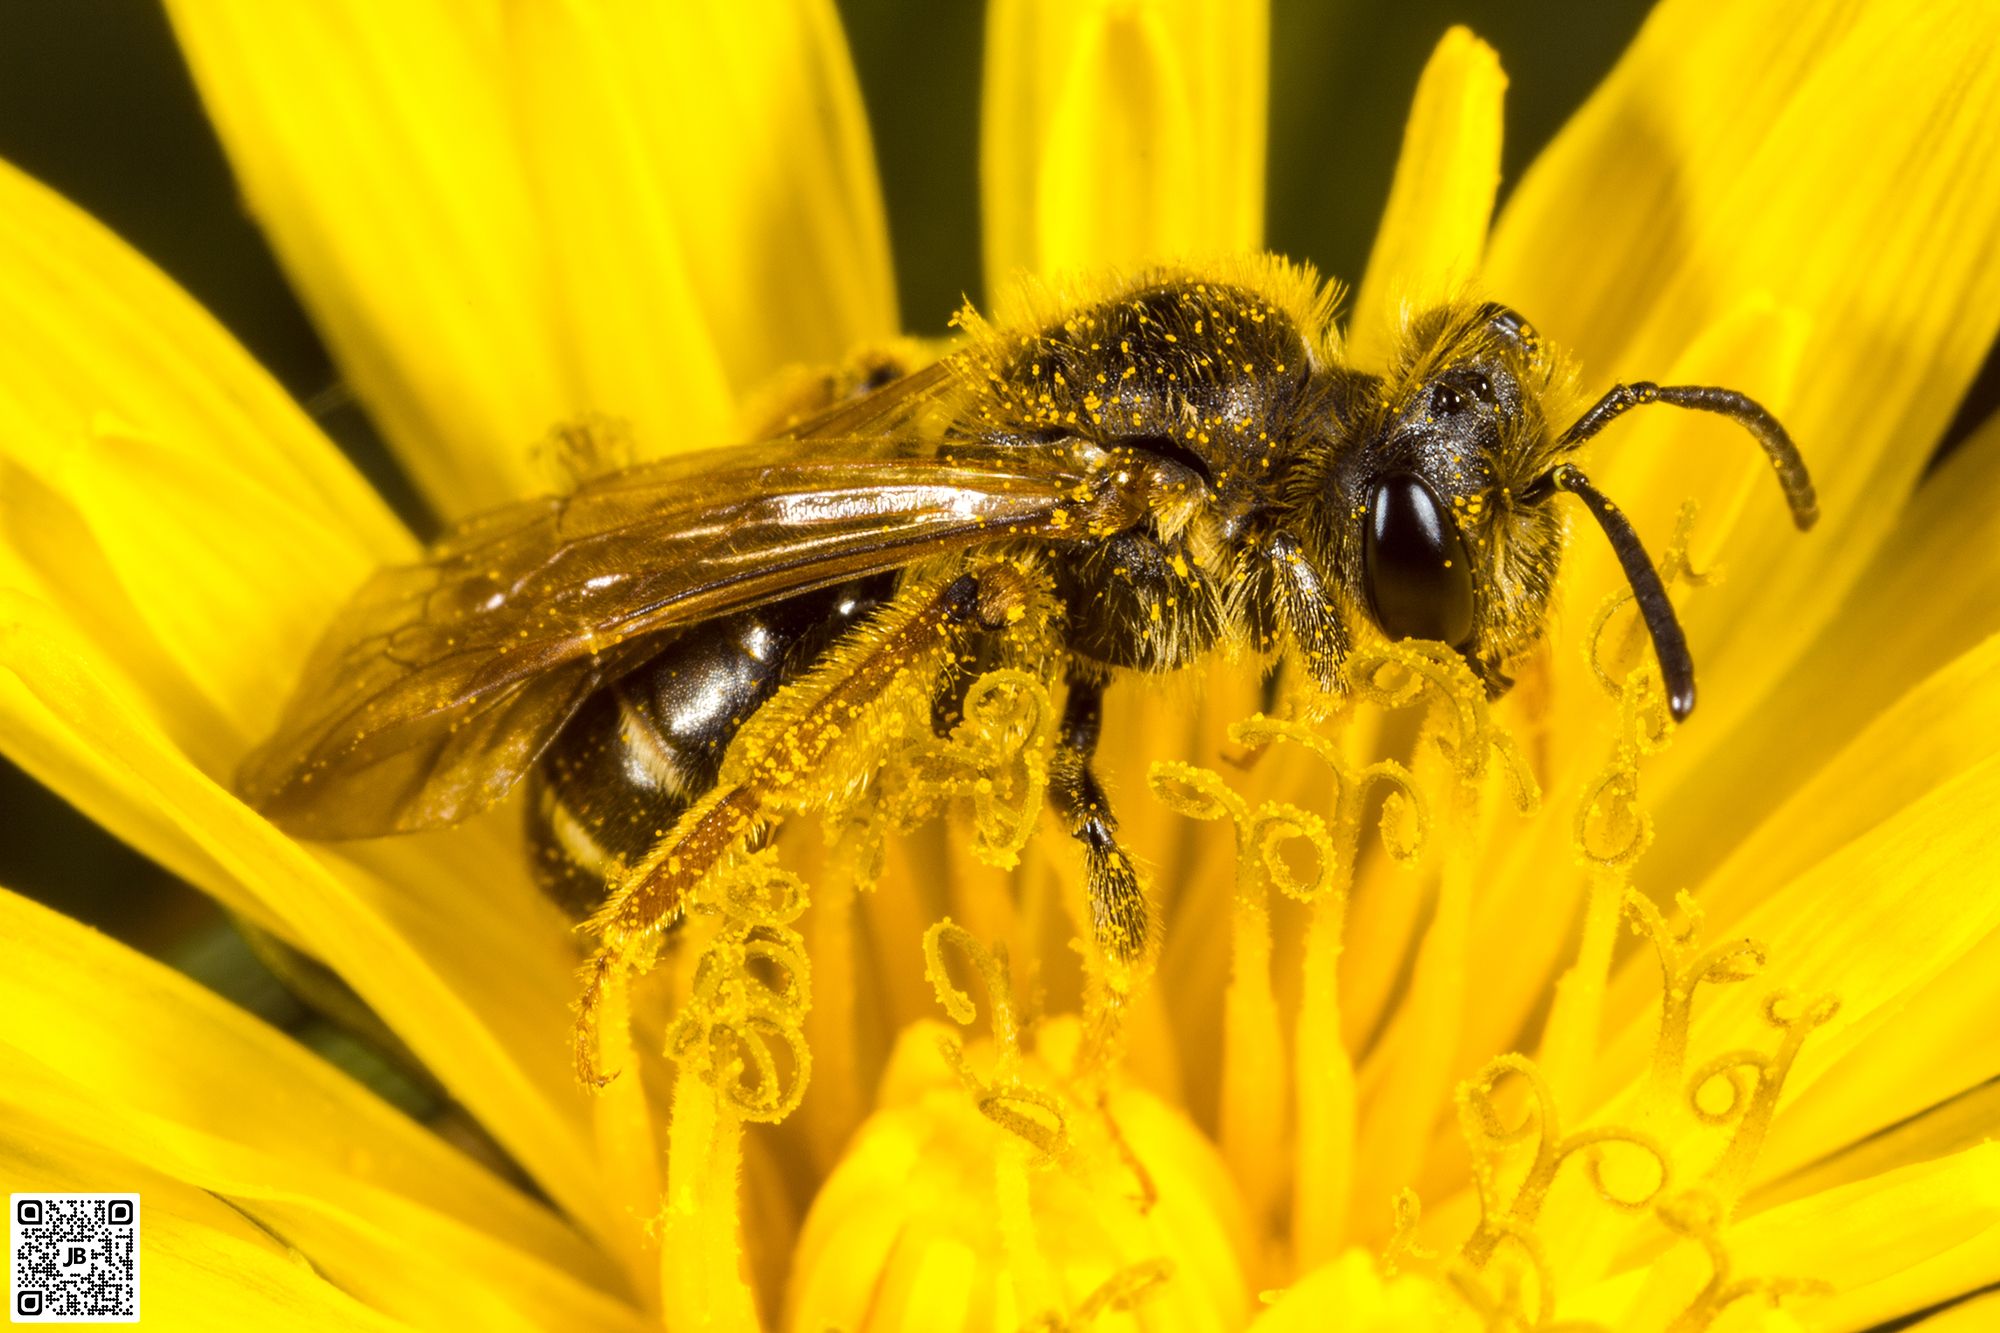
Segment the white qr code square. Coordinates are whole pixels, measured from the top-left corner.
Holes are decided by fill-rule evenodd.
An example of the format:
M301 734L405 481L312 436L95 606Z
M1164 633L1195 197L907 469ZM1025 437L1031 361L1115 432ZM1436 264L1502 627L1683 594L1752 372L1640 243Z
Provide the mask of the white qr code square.
M91 1193L11 1194L10 1198L11 1284L9 1312L13 1323L137 1322L139 1318L139 1196L135 1194Z

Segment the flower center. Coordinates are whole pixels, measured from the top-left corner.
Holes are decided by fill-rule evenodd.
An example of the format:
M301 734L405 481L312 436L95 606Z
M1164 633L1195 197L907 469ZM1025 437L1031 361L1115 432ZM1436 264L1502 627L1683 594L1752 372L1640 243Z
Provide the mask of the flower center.
M1031 838L1045 802L1055 710L1027 639L967 691L955 728L937 737L926 691L891 692L790 814L814 807L824 834L813 895L766 841L746 843L707 878L672 964L679 998L666 1045L676 1065L659 1261L667 1306L732 1321L786 1306L788 1324L857 1326L922 1310L924 1322L1070 1329L1157 1298L1208 1301L1225 1327L1246 1318L1250 1291L1336 1275L1347 1301L1421 1301L1489 1328L1624 1317L1634 1289L1616 1276L1661 1257L1677 1276L1645 1288L1661 1327L1701 1329L1736 1303L1810 1293L1813 1283L1734 1272L1728 1227L1801 1044L1838 1003L1772 993L1762 1012L1776 1039L1767 1047L1695 1053L1692 1025L1703 995L1760 976L1766 951L1749 939L1708 943L1699 907L1683 896L1677 925L1629 880L1653 833L1640 801L1642 764L1674 735L1655 669L1614 662L1613 601L1591 627L1592 671L1616 703L1609 756L1578 792L1571 845L1589 872L1575 962L1545 999L1535 1055L1507 1051L1475 1067L1462 1036L1497 957L1475 930L1493 834L1542 802L1520 745L1490 715L1485 690L1454 652L1419 643L1382 644L1351 656L1337 725L1253 716L1230 727L1236 773L1158 759L1146 781L1168 811L1229 833L1234 864L1225 884L1195 881L1171 907L1178 922L1214 921L1220 968L1204 982L1168 956L1150 989L1134 990L1093 947L1076 882ZM1621 1092L1600 1034L1621 921L1653 949L1663 983L1651 1052ZM1160 991L1208 984L1213 1036L1192 1042ZM1213 1087L1213 1127L1205 1134L1155 1088L1194 1103ZM744 1258L738 1236L789 1235L810 1205L795 1245ZM932 1003L963 1028L983 1006L991 1036L973 1042L928 1017ZM776 1190L754 1188L760 1157L799 1164ZM1687 580L1684 514L1666 577ZM1355 759L1400 733L1402 758ZM919 956L929 995L898 991ZM771 1124L768 1152L743 1134L746 1121ZM1358 960L1378 980L1358 990L1342 970ZM623 1014L622 971L604 999ZM812 848L786 844L786 860L813 861ZM1071 1013L1043 1013L1052 986ZM864 1290L834 1274L872 1273ZM1375 1014L1345 1012L1358 993Z

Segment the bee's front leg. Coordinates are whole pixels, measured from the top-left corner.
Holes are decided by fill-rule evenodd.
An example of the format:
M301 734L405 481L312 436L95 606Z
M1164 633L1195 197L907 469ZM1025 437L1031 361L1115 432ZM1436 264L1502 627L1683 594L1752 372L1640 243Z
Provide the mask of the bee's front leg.
M1091 764L1101 730L1104 677L1100 669L1074 664L1067 677L1068 693L1050 774L1050 797L1064 818L1071 836L1083 846L1086 864L1086 890L1094 943L1114 969L1114 983L1144 963L1150 941L1150 913L1143 889L1129 856L1115 839L1117 821Z
M1340 617L1332 586L1293 535L1277 532L1264 543L1261 576L1266 582L1256 602L1269 607L1303 666L1324 692L1342 689L1342 671L1350 646L1347 630ZM1275 690L1267 689L1264 711L1271 712L1276 701ZM1276 674L1266 680L1275 683Z

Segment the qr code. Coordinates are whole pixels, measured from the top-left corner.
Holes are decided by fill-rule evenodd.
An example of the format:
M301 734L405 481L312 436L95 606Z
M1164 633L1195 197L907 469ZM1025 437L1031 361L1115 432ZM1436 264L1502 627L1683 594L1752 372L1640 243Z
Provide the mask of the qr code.
M10 1225L12 1282L10 1316L17 1323L136 1322L139 1318L139 1196L135 1194L62 1193L10 1195Z

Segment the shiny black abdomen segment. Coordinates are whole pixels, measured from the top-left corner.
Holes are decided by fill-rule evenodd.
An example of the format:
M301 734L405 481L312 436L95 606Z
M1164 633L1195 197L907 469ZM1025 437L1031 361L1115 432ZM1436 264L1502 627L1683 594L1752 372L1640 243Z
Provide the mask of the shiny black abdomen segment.
M610 877L645 854L691 804L714 784L724 751L741 726L779 687L811 666L840 635L888 598L894 576L881 576L799 596L692 627L672 638L657 655L591 696L540 758L530 777L526 815L532 863L540 887L579 920L602 904Z

